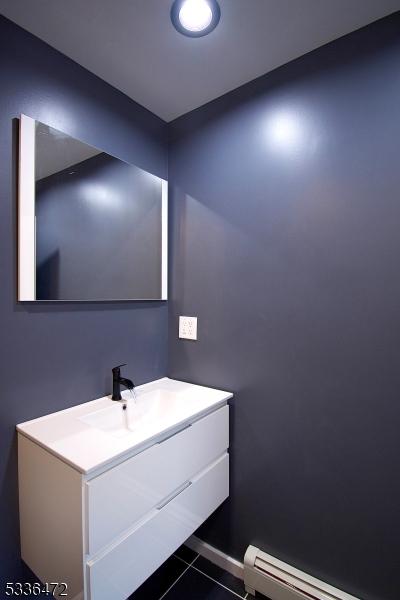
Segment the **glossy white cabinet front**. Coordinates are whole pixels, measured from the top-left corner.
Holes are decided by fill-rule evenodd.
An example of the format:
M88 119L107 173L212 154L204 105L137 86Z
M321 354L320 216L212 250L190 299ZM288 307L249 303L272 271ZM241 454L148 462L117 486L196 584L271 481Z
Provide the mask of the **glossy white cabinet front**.
M226 453L204 472L192 479L191 484L164 506L153 511L129 533L112 548L97 559L87 563L88 581L92 600L124 600L138 587L193 533L228 495L228 456Z
M87 554L94 554L144 516L194 475L226 451L228 444L228 407L225 406L164 440L86 483L87 492L88 518Z
M128 454L97 476L81 473L19 432L19 464L21 539L22 557L42 581L67 581L69 600L124 600L156 570L208 517L227 498L229 491L228 429L229 409L225 403L218 408L185 424L173 434L162 435L148 447L133 456Z

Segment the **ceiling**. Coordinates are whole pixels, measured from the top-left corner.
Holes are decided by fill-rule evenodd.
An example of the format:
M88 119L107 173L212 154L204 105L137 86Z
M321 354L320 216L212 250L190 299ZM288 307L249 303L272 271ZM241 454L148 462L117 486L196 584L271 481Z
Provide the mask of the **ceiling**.
M277 67L330 41L400 9L400 0L219 0L221 8L221 22L211 35L199 38L189 38L180 34L173 28L169 16L172 0L0 0L0 12L103 79L163 119L169 121Z

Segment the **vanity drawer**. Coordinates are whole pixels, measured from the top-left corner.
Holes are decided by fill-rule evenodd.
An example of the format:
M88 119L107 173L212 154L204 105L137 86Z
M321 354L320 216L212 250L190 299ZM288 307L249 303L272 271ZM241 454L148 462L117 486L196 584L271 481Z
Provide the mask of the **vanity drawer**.
M87 535L86 552L91 555L97 552L116 537L122 534L183 484L225 452L229 443L228 433L229 409L227 405L219 409L159 443L86 483L87 519Z
M228 454L224 454L207 469L193 479L190 485L161 508L155 509L133 530L112 549L96 560L87 562L87 583L89 587L88 599L93 600L124 600L152 574L199 526L229 495L229 465Z

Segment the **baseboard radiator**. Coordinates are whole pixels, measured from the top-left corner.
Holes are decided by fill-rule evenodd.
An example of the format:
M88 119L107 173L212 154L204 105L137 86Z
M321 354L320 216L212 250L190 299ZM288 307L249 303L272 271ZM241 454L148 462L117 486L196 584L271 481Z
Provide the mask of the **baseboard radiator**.
M266 596L271 600L360 600L353 596L333 587L279 560L255 547L250 545L247 549L244 560L244 582L247 593L254 595L258 592Z

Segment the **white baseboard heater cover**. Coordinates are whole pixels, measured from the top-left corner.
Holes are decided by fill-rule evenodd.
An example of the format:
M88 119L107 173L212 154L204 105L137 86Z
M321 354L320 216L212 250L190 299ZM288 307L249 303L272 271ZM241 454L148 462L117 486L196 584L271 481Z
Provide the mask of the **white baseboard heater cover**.
M244 582L246 591L255 596L256 591L266 596L271 600L360 600L355 597L315 578L279 560L255 547L250 545L247 549L244 560Z

